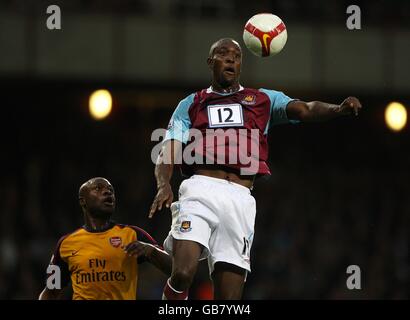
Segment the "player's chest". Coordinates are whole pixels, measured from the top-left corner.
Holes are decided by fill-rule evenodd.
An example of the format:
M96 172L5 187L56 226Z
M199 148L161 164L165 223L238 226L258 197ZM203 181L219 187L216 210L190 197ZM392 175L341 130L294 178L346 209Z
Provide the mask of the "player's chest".
M72 272L90 269L99 269L104 270L111 269L114 267L119 267L123 264L126 263L128 258L122 248L123 243L121 237L109 237L107 238L84 241L73 247L69 253L67 259Z
M232 96L201 100L194 106L190 112L192 127L197 128L222 128L226 127L237 128L255 128L264 127L268 121L270 113L270 107L268 102L260 96L253 94L242 94Z

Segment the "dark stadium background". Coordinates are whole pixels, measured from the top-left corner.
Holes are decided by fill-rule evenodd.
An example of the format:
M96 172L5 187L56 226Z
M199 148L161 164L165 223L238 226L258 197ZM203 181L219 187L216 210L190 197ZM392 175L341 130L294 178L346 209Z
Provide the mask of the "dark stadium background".
M66 61L81 60L82 52L74 48L64 51L55 48L57 42L52 42L57 56L40 70L37 63L41 60L41 44L32 28L43 28L45 32L62 32L69 27L66 18L81 14L92 22L96 14L108 20L135 17L156 21L161 18L180 25L182 31L220 21L239 27L233 36L240 37L242 25L253 13L274 12L283 18L289 29L288 44L280 55L269 62L260 61L244 49L242 84L249 87L258 86L282 90L292 97L340 103L348 94L358 96L365 108L357 119L340 119L326 123L279 126L270 130L271 179L257 182L254 192L257 202L257 220L252 254L253 272L249 275L244 294L245 299L409 299L409 258L410 196L410 136L408 127L396 134L389 130L384 123L384 108L390 101L399 101L410 107L409 39L393 47L394 37L409 34L410 8L408 1L359 1L363 16L362 30L349 32L345 27L347 0L332 4L327 1L316 1L314 6L302 1L227 1L228 6L219 5L217 1L164 1L28 1L8 0L0 2L0 74L1 114L0 233L0 299L36 299L44 284L45 270L58 239L83 224L76 193L81 183L93 176L103 176L109 179L116 189L118 208L114 218L118 222L137 225L147 230L160 242L166 237L171 220L170 213L164 210L149 221L147 213L156 190L150 154L155 142L150 141L152 130L166 127L170 116L178 101L190 93L209 85L205 77L189 77L190 72L207 73L206 68L185 72L183 77L178 73L180 60L188 59L204 65L207 52L190 46L188 37L164 39L164 43L185 46L173 59L176 66L171 76L161 78L161 51L166 59L167 50L159 38L154 46L140 46L138 50L147 51L133 63L133 67L146 66L147 77L126 72L122 58L128 53L114 50L125 40L121 33L114 33L110 72L99 73L99 69L73 72L59 72ZM365 83L371 80L368 53L349 46L350 55L345 59L355 59L353 66L363 65L363 69L352 68L352 80L344 73L339 85L329 85L324 74L329 73L317 59L313 59L313 82L297 82L299 70L290 68L285 73L293 75L282 84L283 72L276 78L276 59L283 61L300 47L292 39L292 25L321 30L345 29L344 40L336 46L343 52L356 31L366 35L368 29L384 38L381 56L382 80L373 87ZM166 277L152 267L144 265L140 271L139 299L156 299L160 297ZM106 120L94 121L88 114L88 99L93 90L107 88L113 96L113 111ZM206 263L202 263L191 292L192 299L209 298L210 287ZM46 7L51 4L59 4L62 11L62 31L45 30ZM359 265L362 273L362 290L348 290L346 286L348 265ZM271 80L260 79L252 67L267 68ZM25 35L22 47L15 45L15 37L20 31ZM318 38L312 53L321 55L322 44ZM12 17L25 25L14 24L19 31L2 28L13 26ZM175 195L180 178L177 173L173 179ZM344 53L335 56L335 64L343 63ZM223 29L210 39L227 36ZM79 41L87 41L86 37L78 34ZM137 28L134 39L138 43L139 36ZM204 48L212 44L207 38ZM149 59L151 50L156 58ZM89 58L94 53L83 52Z

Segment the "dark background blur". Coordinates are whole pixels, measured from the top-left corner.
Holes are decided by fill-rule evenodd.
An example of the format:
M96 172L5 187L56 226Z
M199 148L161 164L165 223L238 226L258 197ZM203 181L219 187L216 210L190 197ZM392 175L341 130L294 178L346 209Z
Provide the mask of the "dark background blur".
M398 101L410 106L410 18L410 1L356 1L362 11L362 30L350 31L345 26L348 1L314 1L315 5L302 1L188 1L108 0L33 1L3 0L0 4L0 46L1 138L0 208L0 299L36 299L44 285L45 270L58 239L83 224L77 196L79 186L94 175L108 178L116 189L118 208L115 218L117 222L137 225L147 230L162 244L171 223L170 213L164 210L149 221L147 213L156 190L151 159L151 134L154 129L165 128L178 101L192 92L210 86L205 61L209 46L218 38L230 36L240 40L244 22L257 12L273 12L283 19L288 29L288 43L279 55L268 60L254 57L244 48L242 85L282 90L291 97L340 103L347 95L358 96L365 108L357 119L338 119L327 123L278 126L270 130L270 157L272 176L269 180L256 182L257 216L252 254L253 272L249 275L244 294L249 299L409 299L409 281L410 173L410 135L407 127L397 134L389 130L384 123L384 109L389 102ZM148 264L140 270L139 299L159 299L166 277ZM101 88L110 90L113 97L113 110L109 117L101 121L92 120L88 111L88 98L93 91ZM209 298L210 285L206 263L201 263L191 294L192 299ZM46 27L46 7L58 3L62 12L62 30L49 31ZM346 286L348 265L359 265L362 273L362 290L348 290ZM175 195L181 178L176 173L173 180Z

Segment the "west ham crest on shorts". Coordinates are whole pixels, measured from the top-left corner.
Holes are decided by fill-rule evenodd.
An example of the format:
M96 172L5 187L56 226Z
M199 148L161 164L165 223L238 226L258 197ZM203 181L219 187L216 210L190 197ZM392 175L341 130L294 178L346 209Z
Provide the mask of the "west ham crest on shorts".
M117 236L115 237L111 237L109 240L111 245L116 248L120 246L122 244L122 240L121 237Z
M191 226L191 221L186 221L188 220L181 222L180 231L183 232L188 232L192 229Z

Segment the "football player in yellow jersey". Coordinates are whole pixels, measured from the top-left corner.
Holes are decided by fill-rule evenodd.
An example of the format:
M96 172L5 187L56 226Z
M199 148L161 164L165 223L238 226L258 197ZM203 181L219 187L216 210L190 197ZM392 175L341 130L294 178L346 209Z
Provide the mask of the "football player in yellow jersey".
M116 224L111 219L116 203L114 190L107 178L91 178L81 186L79 192L79 202L83 212L85 221L84 226L67 235L63 236L58 242L50 263L55 269L57 265L60 271L60 289L55 285L51 289L48 284L39 296L40 300L57 299L61 296L62 290L71 281L73 292L72 300L124 300L136 300L138 273L138 264L144 261L148 261L169 276L171 273L172 265L171 257L157 245L156 241L145 231L134 226ZM53 276L58 275L57 271Z

